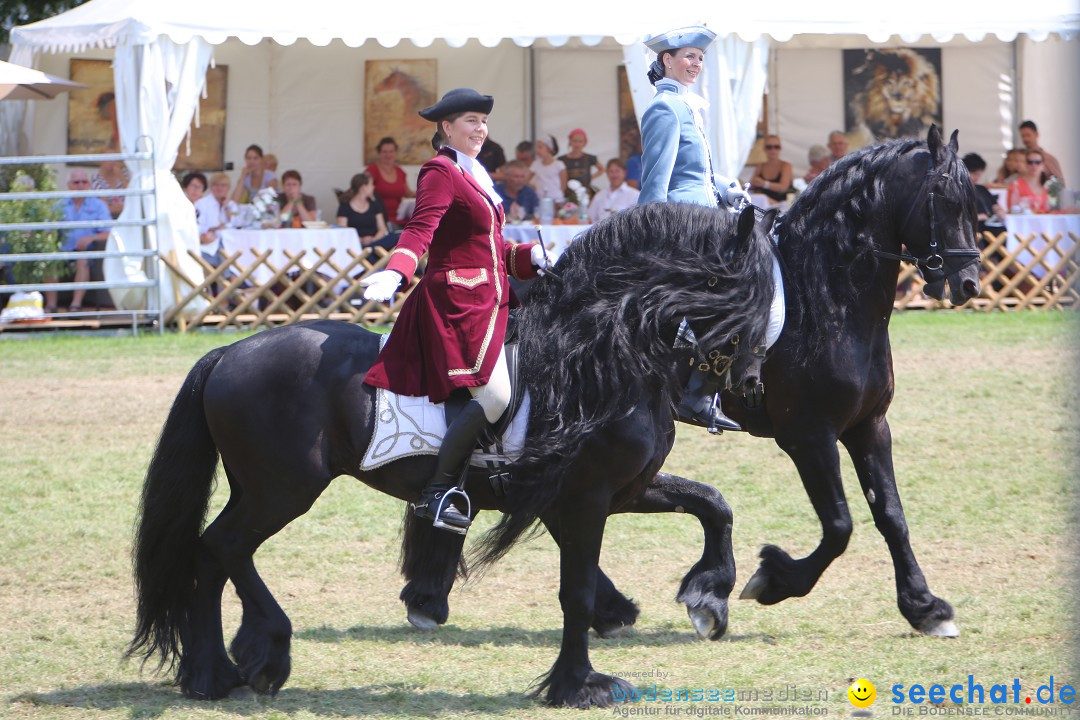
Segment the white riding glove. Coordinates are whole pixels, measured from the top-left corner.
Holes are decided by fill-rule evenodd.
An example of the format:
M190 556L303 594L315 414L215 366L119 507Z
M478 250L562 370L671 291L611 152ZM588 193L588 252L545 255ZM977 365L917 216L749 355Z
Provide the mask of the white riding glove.
M733 180L725 187L720 187L720 193L722 198L727 205L735 212L741 212L743 208L751 203L750 197L746 190L739 185L738 181Z
M380 302L390 302L402 281L402 277L398 272L391 270L384 270L373 273L361 280L360 285L366 288L363 295L365 300Z
M539 242L538 244L533 245L530 252L530 257L532 265L537 268L539 274L543 274L543 272L548 266L548 260L543 246Z

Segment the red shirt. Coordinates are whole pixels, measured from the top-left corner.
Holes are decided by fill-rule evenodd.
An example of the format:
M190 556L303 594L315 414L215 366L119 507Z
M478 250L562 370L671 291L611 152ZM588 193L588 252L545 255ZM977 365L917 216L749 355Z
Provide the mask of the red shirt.
M494 204L479 184L456 164L454 151L445 149L422 167L418 177L416 211L401 235L386 268L400 272L409 283L424 252L430 254L425 274L404 302L387 343L364 379L368 384L411 396L429 396L434 403L443 402L455 388L482 386L488 382L503 345L509 308L518 304L506 278L508 271L520 280L535 277L530 257L531 243L516 245L503 240L503 206Z
M385 179L377 164L372 163L364 171L374 178L374 191L376 195L383 203L386 209L386 214L385 218L387 222L396 222L398 209L407 189L405 172L399 167L394 167L395 181L389 182Z

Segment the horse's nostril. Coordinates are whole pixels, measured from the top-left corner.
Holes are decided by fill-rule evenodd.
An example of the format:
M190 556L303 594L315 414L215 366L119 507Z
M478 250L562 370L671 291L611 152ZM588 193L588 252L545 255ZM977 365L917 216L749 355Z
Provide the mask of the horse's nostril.
M963 282L963 288L965 296L970 297L976 297L979 293L979 287L978 282L972 279L968 279Z

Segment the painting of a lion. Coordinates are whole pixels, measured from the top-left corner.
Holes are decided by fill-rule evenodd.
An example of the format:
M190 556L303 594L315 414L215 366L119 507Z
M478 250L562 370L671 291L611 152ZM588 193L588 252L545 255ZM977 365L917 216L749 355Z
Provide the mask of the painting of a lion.
M870 143L899 138L926 136L931 124L942 125L941 68L941 49L888 49L844 50L846 119L850 148L854 149Z

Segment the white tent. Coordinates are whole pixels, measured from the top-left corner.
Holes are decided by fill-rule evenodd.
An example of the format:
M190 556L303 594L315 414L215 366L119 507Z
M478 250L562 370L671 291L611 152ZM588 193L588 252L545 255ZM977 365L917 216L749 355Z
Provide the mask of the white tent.
M150 135L157 151L159 236L163 245L175 241L178 252L194 245L195 230L189 206L168 174L193 115L215 47L233 38L252 46L268 39L285 46L302 39L318 47L338 41L351 48L373 41L389 49L406 39L421 49L439 40L457 48L473 38L487 48L507 40L524 47L541 39L558 47L574 37L587 46L612 41L627 45L626 62L632 66L645 60L636 42L650 33L700 21L727 35L710 57L708 88L714 114L712 128L718 167L729 174L745 160L758 115L756 102L745 102L762 94L769 41L786 42L795 37L840 34L865 36L870 42L884 42L894 35L911 44L927 37L943 43L960 34L975 42L991 35L1008 42L1023 34L1037 41L1053 34L1071 38L1080 33L1080 8L1076 0L1046 0L1032 5L986 0L974 12L969 6L918 0L892 4L833 0L827 3L781 0L751 8L715 3L690 10L659 6L654 1L626 0L614 5L551 0L542 6L524 4L490 8L485 12L453 11L443 2L416 0L402 6L306 0L300 13L293 4L247 0L199 0L143 2L136 0L93 0L68 12L12 31L13 61L30 66L35 53L115 48L114 69L121 143L130 152L137 136ZM141 208L132 202L124 213L140 214ZM6 133L0 143L18 135ZM1066 97L1078 95L1069 87ZM14 127L9 117L3 127Z

